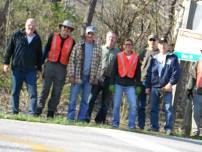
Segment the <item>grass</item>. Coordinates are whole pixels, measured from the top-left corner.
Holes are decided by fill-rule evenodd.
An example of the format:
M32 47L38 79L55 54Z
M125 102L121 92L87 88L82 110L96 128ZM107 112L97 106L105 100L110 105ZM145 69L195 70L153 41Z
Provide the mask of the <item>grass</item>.
M48 123L52 124L69 125L79 126L86 127L106 128L111 129L115 129L110 125L98 125L94 123L88 123L81 121L77 121L67 120L66 117L62 116L56 116L53 120L52 118L40 117L42 116L38 117L24 114L18 114L18 115L3 113L1 111L0 115L0 119L7 119L16 120L32 122ZM163 130L160 130L160 132L156 132L148 131L145 129L144 130L140 129L128 129L124 124L117 129L119 130L128 131L132 132L143 133L143 134L159 136L164 137L169 136L165 134ZM183 134L183 132L178 131L176 132L175 132L171 135L178 137L185 137ZM187 138L197 139L202 140L202 137L190 137L190 136Z

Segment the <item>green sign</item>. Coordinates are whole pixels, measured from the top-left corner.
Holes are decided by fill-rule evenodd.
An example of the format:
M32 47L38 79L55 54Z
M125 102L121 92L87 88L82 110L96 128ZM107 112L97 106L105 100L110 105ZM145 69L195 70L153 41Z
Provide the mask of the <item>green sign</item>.
M174 52L178 57L179 60L192 61L198 61L202 56L197 54L191 54L189 53L177 52L178 51Z
M191 61L195 61L199 60L201 56L202 44L202 34L192 30L186 29L180 29L177 38L175 48L175 53L178 57L180 60Z

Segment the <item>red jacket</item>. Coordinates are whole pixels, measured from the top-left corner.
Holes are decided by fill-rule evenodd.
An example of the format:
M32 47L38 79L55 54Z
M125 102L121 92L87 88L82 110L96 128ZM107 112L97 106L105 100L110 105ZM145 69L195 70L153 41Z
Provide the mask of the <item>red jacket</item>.
M135 52L132 53L130 57L130 59L128 59L126 54L124 52L120 52L119 54L118 52L118 72L121 78L122 78L126 76L129 78L133 78L135 74L137 66L139 56L137 56Z
M198 62L197 66L196 75L196 87L198 88L202 88L202 59Z
M58 60L61 64L66 65L67 65L69 61L69 57L71 52L72 47L74 43L74 38L70 37L70 36L66 39L65 40L63 44L63 46L61 49L61 43L62 41L60 35L57 33L55 31L52 39L51 46L50 50L48 54L48 61L53 62L58 62Z

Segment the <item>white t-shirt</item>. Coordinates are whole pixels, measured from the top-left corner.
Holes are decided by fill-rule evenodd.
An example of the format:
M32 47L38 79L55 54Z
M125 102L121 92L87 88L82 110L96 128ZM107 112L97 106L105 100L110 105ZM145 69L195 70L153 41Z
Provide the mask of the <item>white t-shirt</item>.
M35 35L34 33L32 36L28 36L27 34L27 39L29 45L33 39Z
M157 56L157 58L156 58L158 62L158 68L159 78L161 76L161 72L164 66L165 66L166 58L167 54L160 54L160 52Z

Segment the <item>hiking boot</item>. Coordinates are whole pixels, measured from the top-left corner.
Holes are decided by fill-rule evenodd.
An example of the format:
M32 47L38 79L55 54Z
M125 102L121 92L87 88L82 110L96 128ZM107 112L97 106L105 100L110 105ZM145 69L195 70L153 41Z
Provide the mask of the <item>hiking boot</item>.
M37 107L36 112L36 116L40 116L42 113L43 108L39 107Z
M47 116L47 118L54 118L54 111L48 111Z

